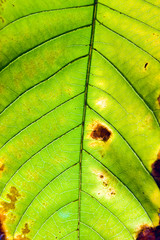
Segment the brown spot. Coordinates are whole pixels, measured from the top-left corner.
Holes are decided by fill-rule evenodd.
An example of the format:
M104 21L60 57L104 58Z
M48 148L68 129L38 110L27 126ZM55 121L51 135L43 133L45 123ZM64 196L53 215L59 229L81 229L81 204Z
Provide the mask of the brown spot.
M115 192L113 191L112 190L111 195L115 195Z
M2 201L1 204L3 207L1 208L0 209L2 212L7 212L11 209L15 209L15 204L20 196L19 192L18 191L15 187L12 186L10 189L10 194L7 194L7 198L11 201L10 202Z
M142 226L140 231L138 233L136 240L160 240L160 226L154 227L149 227L145 225L143 226Z
M145 69L146 71L147 69L148 63L145 63L144 67Z
M25 223L24 229L23 227L22 229L22 233L15 238L14 240L29 240L31 239L26 236L30 231L29 228L28 223Z
M160 104L160 94L159 97L157 99L159 106Z
M104 178L104 176L102 175L100 175L100 178Z
M28 223L26 223L25 226L25 228L22 228L22 232L24 236L25 235L29 233L30 231L28 225Z
M105 126L101 124L97 124L91 133L91 135L90 135L92 138L97 140L101 140L105 142L110 138L111 134L111 133Z
M4 171L5 165L3 163L0 168L0 171Z
M159 35L155 33L154 33L151 35L158 37Z
M4 20L2 16L0 16L0 18L2 22L3 24L4 22Z
M154 179L159 187L160 189L160 159L157 159L152 165L152 172L151 173Z
M103 181L103 186L107 186L109 184L107 182Z

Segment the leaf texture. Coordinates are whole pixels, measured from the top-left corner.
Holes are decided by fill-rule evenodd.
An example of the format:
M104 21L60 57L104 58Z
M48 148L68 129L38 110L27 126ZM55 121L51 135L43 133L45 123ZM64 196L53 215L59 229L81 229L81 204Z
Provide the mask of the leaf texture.
M0 239L19 240L49 240L54 239L79 240L132 240L137 238L138 231L145 225L151 227L159 225L159 218L158 213L160 206L159 176L153 177L153 164L160 159L160 26L159 18L160 14L160 0L99 0L71 0L65 1L45 0L23 0L1 0L0 7L0 134L0 190L1 194L0 207Z

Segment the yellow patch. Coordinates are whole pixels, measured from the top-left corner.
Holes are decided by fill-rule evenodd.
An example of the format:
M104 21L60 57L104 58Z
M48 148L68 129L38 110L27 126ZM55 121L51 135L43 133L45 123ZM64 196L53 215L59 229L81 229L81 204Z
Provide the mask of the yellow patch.
M93 172L96 176L97 180L98 178L99 185L97 190L96 188L96 193L99 197L102 196L109 199L109 198L114 197L116 193L114 187L111 185L110 180L107 173L103 171L99 171L95 170Z
M96 106L97 105L102 109L106 108L107 106L107 100L103 98L100 99L99 98L96 102Z

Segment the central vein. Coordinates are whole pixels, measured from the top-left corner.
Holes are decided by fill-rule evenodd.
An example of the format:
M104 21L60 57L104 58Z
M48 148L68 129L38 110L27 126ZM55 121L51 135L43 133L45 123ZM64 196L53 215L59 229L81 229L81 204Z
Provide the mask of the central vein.
M93 14L92 23L92 27L90 40L89 55L87 67L86 80L85 87L84 100L83 117L82 124L81 141L80 152L79 169L79 211L78 228L78 239L80 239L80 227L81 213L80 215L81 209L81 197L82 179L82 156L83 148L84 132L85 126L86 110L87 102L88 88L90 73L91 65L92 55L94 40L95 29L95 25L97 9L97 1L99 0L94 0Z

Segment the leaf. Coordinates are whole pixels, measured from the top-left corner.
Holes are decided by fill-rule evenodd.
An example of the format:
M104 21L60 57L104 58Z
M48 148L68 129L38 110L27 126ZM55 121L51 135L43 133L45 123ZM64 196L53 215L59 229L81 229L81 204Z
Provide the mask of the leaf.
M160 185L159 167L160 151L160 87L159 83L160 69L160 24L159 20L160 8L160 0L118 0L102 0L97 2L92 0L45 1L39 0L31 1L9 0L1 0L0 9L0 44L1 48L0 59L0 133L0 189L1 193L0 222L0 239L28 240L57 239L73 240L77 239L86 240L115 239L113 240L136 239L142 229L142 236L147 229L154 231L159 223L160 193L157 185Z

